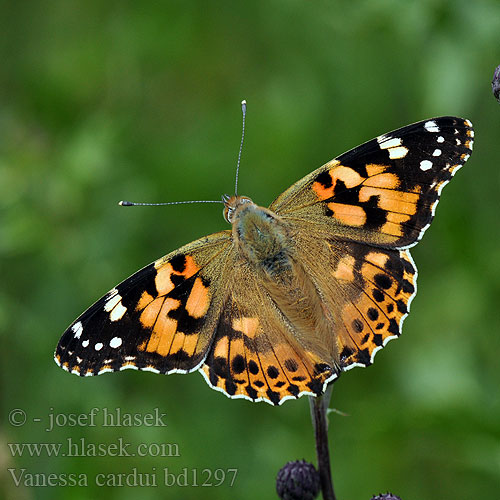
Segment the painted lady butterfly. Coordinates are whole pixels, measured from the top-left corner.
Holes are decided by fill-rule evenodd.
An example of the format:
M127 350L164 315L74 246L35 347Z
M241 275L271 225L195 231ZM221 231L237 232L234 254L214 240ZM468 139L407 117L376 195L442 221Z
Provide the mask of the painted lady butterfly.
M76 320L64 333L55 351L55 361L67 371L84 377L131 368L165 374L201 371L209 385L231 397L277 403L306 394L319 395L343 370L371 364L376 352L398 336L416 290L417 271L408 249L417 243L431 223L443 187L470 156L474 136L471 121L453 117L441 117L416 123L375 138L320 167L288 188L267 209L256 205L248 196L224 197L224 217L233 227L192 242L143 268L107 293Z

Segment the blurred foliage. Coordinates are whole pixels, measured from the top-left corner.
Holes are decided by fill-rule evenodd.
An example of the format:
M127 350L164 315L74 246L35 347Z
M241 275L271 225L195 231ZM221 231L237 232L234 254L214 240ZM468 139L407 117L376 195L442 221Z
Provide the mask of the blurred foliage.
M235 164L240 135L240 100L248 100L247 133L240 178L240 191L264 206L297 179L344 151L372 137L417 120L448 114L469 117L476 128L475 152L467 165L445 190L435 223L413 254L420 270L419 291L401 338L379 354L373 367L349 371L335 383L333 405L350 416L331 415L330 440L337 498L365 499L388 488L406 500L497 498L500 485L500 319L499 156L500 108L490 93L493 70L500 62L500 5L497 1L295 0L144 2L39 0L1 3L0 70L0 254L2 273L0 301L2 407L0 438L0 497L20 499L185 499L274 498L275 475L286 461L304 458L316 462L307 397L278 408L229 398L209 389L199 374L163 376L133 372L83 379L63 373L52 361L53 349L66 326L98 297L135 270L188 241L226 227L218 207L209 205L124 209L117 206L117 200L162 201L217 198L233 190ZM68 437L99 443L178 443L181 457L12 457L6 443L66 443ZM167 414L167 427L59 427L46 432L48 413L87 413L94 407L146 413L159 409ZM238 468L233 487L161 487L163 468L173 471ZM14 487L8 466L34 473L86 473L89 487ZM96 487L95 474L129 473L134 469L147 473L156 468L158 488ZM28 423L14 428L6 418L13 407L27 411Z

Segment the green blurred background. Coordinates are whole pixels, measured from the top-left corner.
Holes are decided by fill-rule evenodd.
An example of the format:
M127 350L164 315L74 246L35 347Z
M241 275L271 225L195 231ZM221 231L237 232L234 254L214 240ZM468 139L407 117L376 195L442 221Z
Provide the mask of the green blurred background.
M500 320L499 156L500 106L492 97L490 83L494 68L500 63L500 4L497 0L425 1L185 1L156 2L56 0L1 3L0 12L0 249L2 275L0 293L1 360L0 499L236 499L275 498L275 475L286 461L303 458L316 462L307 397L278 407L227 398L209 388L199 374L163 376L130 371L83 379L64 373L51 359L60 334L87 306L134 271L186 242L226 227L219 206L203 205L125 209L117 206L118 200L161 201L220 198L222 193L232 193L241 122L240 100L248 100L247 132L240 176L240 192L265 206L292 183L335 156L375 136L420 119L449 114L468 117L476 127L475 151L469 162L445 190L435 222L413 254L420 271L418 294L400 340L390 343L371 368L349 371L335 383L332 405L350 416L331 415L330 440L333 473L338 499L369 499L372 494L392 490L405 500L498 498L500 483ZM65 443L69 437L95 443L176 443L181 457L46 457L13 456L7 443ZM47 432L48 413L86 414L94 407L131 413L166 412L167 427L102 427L60 427ZM238 468L234 485L165 488L161 486L165 466L171 471ZM10 468L27 473L84 473L88 478L88 487L15 487ZM95 475L129 473L134 470L156 475L159 487L97 487ZM17 427L9 424L8 413L16 407L26 412L28 423Z

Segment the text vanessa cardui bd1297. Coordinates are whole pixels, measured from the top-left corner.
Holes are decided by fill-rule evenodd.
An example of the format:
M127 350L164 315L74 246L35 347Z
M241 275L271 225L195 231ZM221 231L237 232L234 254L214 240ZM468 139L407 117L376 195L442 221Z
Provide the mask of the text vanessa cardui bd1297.
M398 336L416 290L417 271L408 249L417 243L432 222L442 189L471 154L474 133L470 121L454 117L441 117L415 123L373 139L328 162L288 188L266 209L244 196L223 197L225 218L232 228L196 240L150 264L115 287L80 316L64 333L55 352L55 361L65 370L83 377L132 368L164 374L200 371L209 385L231 397L278 404L305 394L319 395L343 370L371 364L376 352Z

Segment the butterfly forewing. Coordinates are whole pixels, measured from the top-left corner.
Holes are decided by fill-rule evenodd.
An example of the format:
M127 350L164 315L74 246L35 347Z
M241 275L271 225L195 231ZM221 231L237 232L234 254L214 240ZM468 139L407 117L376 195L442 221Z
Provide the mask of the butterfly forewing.
M417 243L431 223L443 187L470 156L473 140L473 131L470 121L453 117L442 117L416 123L383 135L345 153L305 177L286 191L274 201L270 208L284 217L306 220L323 228L329 227L331 233L346 239L392 248L406 248Z
M110 371L132 368L153 371L159 373L186 372L196 370L206 356L220 311L221 301L214 297L214 291L219 289L221 273L230 244L230 232L221 232L196 241L145 267L114 288L79 317L64 333L57 347L55 355L56 362L66 370L82 376L95 375Z

